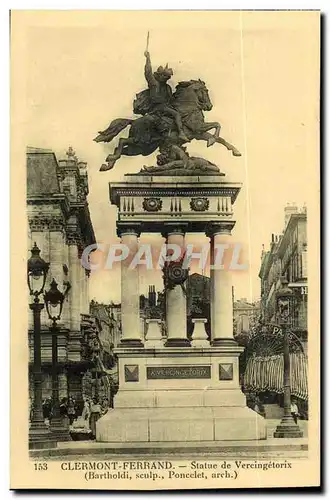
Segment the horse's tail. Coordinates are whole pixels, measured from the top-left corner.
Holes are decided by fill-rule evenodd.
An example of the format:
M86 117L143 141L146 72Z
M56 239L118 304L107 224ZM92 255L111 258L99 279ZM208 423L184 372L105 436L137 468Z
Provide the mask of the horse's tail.
M109 142L116 136L124 129L134 121L135 120L129 119L120 118L112 121L108 127L108 128L103 131L99 132L99 135L93 140L96 142Z

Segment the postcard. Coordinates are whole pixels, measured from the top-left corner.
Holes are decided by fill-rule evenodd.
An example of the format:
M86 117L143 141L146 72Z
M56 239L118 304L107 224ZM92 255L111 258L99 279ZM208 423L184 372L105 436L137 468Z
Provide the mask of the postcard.
M320 150L320 11L14 11L11 15L11 489L173 490L299 487L320 487Z

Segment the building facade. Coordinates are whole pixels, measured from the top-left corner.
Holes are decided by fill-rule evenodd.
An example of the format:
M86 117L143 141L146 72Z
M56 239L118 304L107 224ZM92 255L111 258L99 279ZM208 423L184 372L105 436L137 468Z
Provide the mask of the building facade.
M120 305L112 302L109 304L99 303L93 300L90 303L90 314L96 319L99 329L99 335L102 345L108 349L113 348L110 346L117 347L120 341L121 331L121 309Z
M261 282L261 301L260 306L262 319L266 323L276 323L276 292L281 285L281 277L285 277L294 293L295 298L292 322L292 328L301 341L305 345L307 341L307 307L308 287L307 264L307 211L305 207L299 210L297 206L293 204L285 207L284 211L285 217L283 234L279 235L272 235L269 251L263 250L260 270L259 275Z
M97 373L102 379L102 369L97 362L103 350L99 340L99 327L94 317L90 316L89 293L89 272L81 264L81 256L85 247L96 242L88 205L88 185L87 164L76 157L73 149L69 148L66 159L58 160L51 150L27 148L27 206L28 228L28 251L36 243L41 251L41 257L50 264L45 290L48 290L52 278L56 280L59 289L65 296L61 318L58 324L58 366L59 394L60 398L71 396L77 401L81 401L84 394L91 393ZM43 382L43 398L52 397L52 342L49 328L51 323L44 308L41 314L41 347ZM33 400L33 378L31 369L33 361L33 317L30 311L29 322L29 331L30 375L29 380L30 396Z
M258 320L260 316L260 302L248 302L246 298L242 298L234 301L233 308L234 324L234 328L235 336L241 335L245 335L249 333L251 329Z

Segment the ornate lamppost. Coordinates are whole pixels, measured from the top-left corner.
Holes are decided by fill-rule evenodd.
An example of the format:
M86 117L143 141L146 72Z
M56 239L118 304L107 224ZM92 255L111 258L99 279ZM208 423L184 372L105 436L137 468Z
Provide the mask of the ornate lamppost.
M276 294L276 300L278 320L279 326L281 326L283 334L283 360L284 364L283 371L283 383L284 405L284 415L280 423L277 427L274 433L274 438L296 438L303 437L303 433L299 426L295 423L291 413L291 392L290 369L289 333L288 330L292 321L293 313L294 295L292 291L288 286L288 281L285 279L281 279L281 287Z
M33 302L29 306L33 313L33 329L34 351L33 373L34 387L34 397L32 419L29 434L29 448L34 449L51 447L51 435L44 421L42 402L42 380L41 357L41 312L44 307L39 298L43 293L49 266L40 256L40 250L35 242L31 252L31 256L27 263L27 279L30 295L34 297Z
M54 278L53 279L48 290L44 295L47 313L49 318L52 322L50 329L52 337L52 394L53 408L52 410L53 414L51 424L51 431L53 436L56 441L64 441L71 440L68 428L63 423L60 413L59 391L58 372L58 336L59 330L57 323L61 317L65 295L58 288L58 286Z

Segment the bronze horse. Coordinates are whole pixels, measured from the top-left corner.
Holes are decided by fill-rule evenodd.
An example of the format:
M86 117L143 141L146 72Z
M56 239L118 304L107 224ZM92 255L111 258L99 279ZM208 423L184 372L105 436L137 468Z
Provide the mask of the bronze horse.
M187 158L186 152L182 148L184 142L180 139L172 118L153 111L137 119L117 119L112 121L107 129L101 132L94 140L98 142L112 142L110 141L130 124L129 138L120 138L118 144L113 153L108 155L106 165L102 165L100 171L110 170L122 155L134 156L139 155L147 156L154 152L157 148L166 155L170 151L171 160ZM194 139L206 141L208 147L216 143L222 144L236 156L242 156L238 149L220 136L221 125L217 122L204 122L203 111L210 111L213 107L205 83L200 80L181 81L176 87L171 105L180 113L185 134L190 141ZM214 128L214 135L208 132Z

